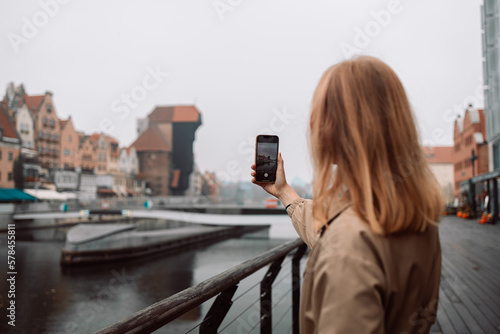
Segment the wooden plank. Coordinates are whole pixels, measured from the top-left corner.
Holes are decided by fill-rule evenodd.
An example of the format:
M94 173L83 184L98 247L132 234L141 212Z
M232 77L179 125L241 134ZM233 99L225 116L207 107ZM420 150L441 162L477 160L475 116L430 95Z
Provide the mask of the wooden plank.
M499 265L500 251L500 226L487 226L476 224L470 221L465 221L454 218L447 218L440 224L440 234L442 249L442 280L440 290L440 307L447 316L438 315L438 321L444 333L451 332L450 325L458 332L482 333L497 333L500 320L500 269Z
M452 259L449 258L452 256L443 256L442 262L452 268L455 268L455 274L458 276L465 277L479 290L485 301L489 305L494 309L500 309L500 302L498 299L498 290L494 287L490 286L488 281L484 279L484 277L478 273L472 270L465 270L455 265L458 262L460 262L460 259L455 257ZM496 296L496 298L490 298L490 296Z
M457 311L465 322L469 328L473 333L484 333L483 328L480 324L482 320L487 326L488 322L477 309L473 303L469 302L466 295L463 290L456 291L450 284L446 279L441 282L441 287L446 294L453 303Z
M456 332L460 334L465 333L470 333L469 329L455 308L454 304L450 301L446 295L443 290L440 290L439 295L439 299L441 300L444 307L444 310L448 316L448 317Z
M472 280L466 275L464 275L463 278L465 284L467 284L470 290L466 292L475 300L474 305L477 308L485 315L492 325L497 326L495 325L500 324L500 317L498 316L498 312L499 308L495 306L494 301L490 295L486 293L482 290L476 285L476 281ZM443 267L450 271L451 275L458 278L460 274L455 267L450 267L447 259L443 259Z
M438 302L437 319L442 333L451 334L455 334L456 332L445 310L445 307L441 301Z

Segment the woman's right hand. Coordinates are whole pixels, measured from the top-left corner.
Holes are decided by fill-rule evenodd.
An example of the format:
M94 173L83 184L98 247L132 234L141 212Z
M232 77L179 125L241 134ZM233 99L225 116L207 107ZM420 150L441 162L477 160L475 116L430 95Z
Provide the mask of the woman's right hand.
M254 163L251 167L252 183L256 184L260 186L267 192L272 195L276 197L286 206L299 197L295 191L288 184L286 180L284 169L284 162L281 156L281 153L279 153L278 158L278 164L276 174L276 180L274 183L264 182L257 182L255 178L256 172L256 166Z

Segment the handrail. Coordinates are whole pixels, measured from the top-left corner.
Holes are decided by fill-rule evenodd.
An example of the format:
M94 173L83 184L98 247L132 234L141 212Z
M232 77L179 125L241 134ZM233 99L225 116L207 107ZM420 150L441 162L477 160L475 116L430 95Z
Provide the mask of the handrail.
M235 285L240 281L250 275L267 265L284 256L293 250L304 244L301 239L296 239L285 243L270 250L252 259L246 261L228 270L156 303L144 309L125 319L99 330L96 334L141 333L149 333L159 328L176 319L188 311L199 305L223 291Z

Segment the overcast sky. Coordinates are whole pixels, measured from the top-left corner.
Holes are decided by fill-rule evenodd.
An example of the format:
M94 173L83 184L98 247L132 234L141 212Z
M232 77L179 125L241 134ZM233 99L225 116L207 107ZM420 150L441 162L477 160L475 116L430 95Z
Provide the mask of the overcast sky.
M480 0L323 1L275 0L195 0L145 1L121 0L109 1L43 0L12 1L0 0L0 88L3 92L8 82L23 83L29 94L42 94L47 90L53 91L58 117L65 118L71 115L77 128L86 132L103 130L118 139L123 147L135 141L136 118L146 116L156 105L195 104L202 113L203 125L198 129L194 146L195 160L201 170L216 171L222 179L248 180L256 135L260 133L278 134L289 182L297 178L307 181L312 179L306 130L312 93L321 75L327 67L355 52L376 55L394 68L405 86L418 119L422 138L426 144L452 145L454 113L470 102L482 107L482 69Z

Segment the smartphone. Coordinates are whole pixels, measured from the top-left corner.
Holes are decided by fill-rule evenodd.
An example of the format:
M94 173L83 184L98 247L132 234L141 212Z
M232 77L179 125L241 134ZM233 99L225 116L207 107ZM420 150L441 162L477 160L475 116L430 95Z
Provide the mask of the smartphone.
M279 140L278 136L272 135L258 135L256 139L256 151L255 155L256 173L255 178L257 182L269 182L271 183L276 181L276 174L278 162L278 150Z

